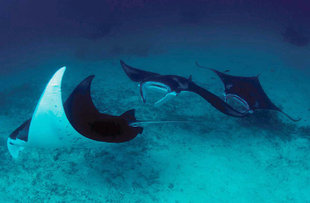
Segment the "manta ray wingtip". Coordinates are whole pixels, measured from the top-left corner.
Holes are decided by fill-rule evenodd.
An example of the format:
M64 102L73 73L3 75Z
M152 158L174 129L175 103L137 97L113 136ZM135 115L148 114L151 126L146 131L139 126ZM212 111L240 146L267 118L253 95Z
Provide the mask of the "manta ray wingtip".
M120 65L121 65L123 69L130 67L121 59L120 61Z
M284 115L289 119L294 122L297 122L301 120L300 116L299 118L294 118L289 115L283 111L281 110L278 111L280 112Z
M87 77L80 83L81 87L84 86L86 89L86 87L90 88L91 84L91 83L93 80L95 76L96 75L91 75Z
M195 65L199 68L210 70L216 73L218 72L218 71L212 68L205 66L200 65L197 61L195 61Z
M95 77L95 75L90 75L85 79L88 80L93 80Z
M53 77L51 78L56 77L54 78L59 77L63 77L64 73L66 70L66 66L64 66L60 68L55 72ZM60 76L55 76L58 75Z

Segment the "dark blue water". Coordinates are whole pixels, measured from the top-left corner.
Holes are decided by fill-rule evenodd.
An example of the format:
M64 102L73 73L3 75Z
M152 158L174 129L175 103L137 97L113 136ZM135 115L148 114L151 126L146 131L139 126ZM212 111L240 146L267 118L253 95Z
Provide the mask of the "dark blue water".
M155 0L115 1L111 0L86 2L67 0L63 1L16 0L0 2L0 111L1 159L0 200L6 202L192 202L309 202L310 162L310 122L309 89L310 66L310 2L306 0L294 1L279 0L259 1ZM62 81L63 99L67 98L75 86L88 75L95 74L91 92L95 105L100 111L117 116L135 107L138 120L193 120L197 122L176 124L155 124L145 126L144 132L129 142L118 144L101 143L95 146L49 149L30 147L23 150L17 160L12 159L7 149L6 141L11 132L32 115L42 92L51 76L62 66L68 67ZM163 74L171 74L187 77L192 74L193 81L219 96L223 93L223 85L217 76L210 71L197 68L194 61L234 75L253 76L260 74L259 79L266 93L275 104L295 118L301 118L300 122L293 122L277 112L261 111L243 119L230 117L219 112L196 94L188 93L181 94L159 107L141 101L137 84L129 80L119 65L120 58L135 67Z

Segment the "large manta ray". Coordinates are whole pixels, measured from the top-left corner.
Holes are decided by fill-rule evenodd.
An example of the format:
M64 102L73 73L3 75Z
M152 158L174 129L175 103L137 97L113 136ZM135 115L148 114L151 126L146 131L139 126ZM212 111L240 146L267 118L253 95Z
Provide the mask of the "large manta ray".
M264 91L259 81L258 76L249 77L235 76L231 75L218 71L214 69L199 65L196 61L196 65L201 68L208 69L212 71L217 74L223 83L225 90L224 89L225 102L229 99L233 99L237 101L242 104L246 112L251 113L256 110L262 109L279 111L292 121L298 121L301 119L295 119L290 116L274 104L272 102L268 97Z
M80 147L85 144L91 148L96 141L117 143L129 141L134 138L143 131L143 127L133 127L140 123L135 119L134 110L130 110L119 116L115 116L99 113L92 101L90 93L90 88L91 82L94 76L89 76L78 85L63 106L61 87L62 78L66 68L62 67L56 72L50 80L41 96L41 97L31 118L26 121L9 135L7 142L8 149L13 158L17 158L19 154L26 146L39 147L58 147L63 146Z
M143 102L147 101L146 100L145 96L145 88L148 87L159 89L165 91L166 95L156 103L159 103L166 99L171 95L176 95L182 92L186 91L195 93L199 95L207 101L214 107L223 113L231 116L238 117L243 117L247 115L247 112L241 112L235 109L223 100L217 96L203 88L199 86L192 81L191 77L187 78L175 75L162 75L155 73L141 70L132 67L126 64L121 60L120 63L123 69L129 78L133 81L139 83L140 88L140 92Z
M106 114L100 113L95 106L92 101L90 91L91 83L94 77L93 75L88 77L79 84L71 94L65 103L64 106L67 117L69 121L76 131L88 138L97 141L117 143L124 142L128 141L136 137L137 135L142 133L143 129L142 127L134 127L130 126L136 122L135 111L134 109L127 111L120 116L114 116Z

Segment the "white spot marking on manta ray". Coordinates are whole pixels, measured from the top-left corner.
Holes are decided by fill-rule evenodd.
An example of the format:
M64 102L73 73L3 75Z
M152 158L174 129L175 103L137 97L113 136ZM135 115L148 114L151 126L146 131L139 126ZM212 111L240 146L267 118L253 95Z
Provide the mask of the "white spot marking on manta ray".
M234 85L230 84L227 84L226 87L227 91L228 90Z
M183 89L187 89L188 88L188 84L186 80L186 82L182 82L178 79L180 78L174 77L172 77L172 81L173 79L176 83L177 81L177 83L179 87L179 88Z

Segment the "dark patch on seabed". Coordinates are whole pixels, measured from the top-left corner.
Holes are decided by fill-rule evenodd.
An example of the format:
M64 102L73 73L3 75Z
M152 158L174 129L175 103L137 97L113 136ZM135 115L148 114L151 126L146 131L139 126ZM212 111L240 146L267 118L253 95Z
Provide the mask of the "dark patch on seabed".
M257 130L269 132L268 133L268 134L274 136L278 136L282 139L287 140L296 139L296 135L302 137L310 138L310 126L299 126L294 123L290 123L284 122L282 118L274 112L260 111L259 112L255 112L255 115L245 118L247 119L242 119L238 121L241 126L246 128L249 129L253 129L253 131L259 131Z
M310 2L306 0L291 1L287 0L238 1L214 0L97 0L90 2L78 0L51 1L31 0L27 1L15 0L0 3L0 175L0 202L297 202L310 202L310 113L309 109L310 45ZM117 144L106 143L96 146L52 149L24 148L17 160L12 159L7 148L7 138L22 122L31 117L42 92L51 75L63 65L67 66L62 85L64 102L77 84L89 75L96 74L91 89L92 99L99 111L112 115L120 115L127 110L135 108L137 120L189 120L193 122L174 124L149 124L144 126L144 131L131 141ZM264 90L273 102L294 118L301 118L300 122L292 122L278 112L257 110L253 114L243 118L233 118L219 112L197 95L186 92L177 96L158 107L148 102L142 103L137 85L129 80L118 63L121 59L141 69L167 75L192 76L193 81L220 97L224 89L220 80L210 71L196 68L195 61L228 74L242 76L254 76L262 73L259 78Z

